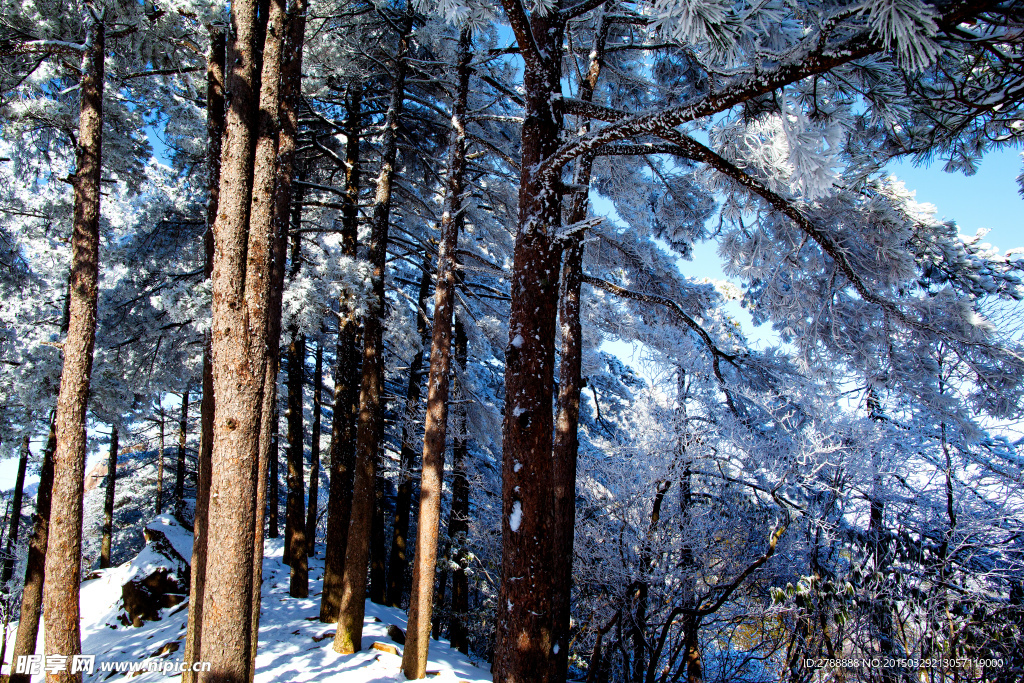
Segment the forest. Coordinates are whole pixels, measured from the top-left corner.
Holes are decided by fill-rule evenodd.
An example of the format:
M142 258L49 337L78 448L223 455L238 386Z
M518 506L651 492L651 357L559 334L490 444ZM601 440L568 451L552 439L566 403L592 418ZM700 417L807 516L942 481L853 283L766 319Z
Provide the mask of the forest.
M83 655L84 588L140 552L142 531L157 515L192 539L179 658L210 667L181 674L182 683L294 682L260 673L260 629L304 599L338 657L361 653L375 604L403 612L401 674L375 680L425 679L441 638L503 683L935 682L1024 681L1024 249L999 250L924 204L886 166L901 161L971 176L986 155L1024 143L1024 2L979 0L1 0L0 26L0 457L18 462L0 537L3 680L29 683L16 658ZM714 256L726 278L708 278L694 251ZM94 680L55 666L49 683ZM286 595L267 598L279 567ZM627 346L640 350L642 365L623 359ZM327 665L310 680L336 680Z

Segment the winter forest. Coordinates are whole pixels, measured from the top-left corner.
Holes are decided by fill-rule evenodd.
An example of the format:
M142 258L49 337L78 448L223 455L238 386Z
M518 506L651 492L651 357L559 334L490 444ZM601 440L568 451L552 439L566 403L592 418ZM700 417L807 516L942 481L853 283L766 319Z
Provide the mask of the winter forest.
M0 456L17 462L17 481L3 483L1 679L29 683L17 658L41 654L50 683L110 678L69 666L76 654L209 664L175 674L185 683L403 680L620 683L1022 681L1024 668L1024 249L1001 251L937 214L886 168L898 160L971 175L985 155L1024 143L1024 2L937 0L75 0L0 0ZM727 280L695 276L694 249L715 256ZM734 313L741 306L770 340L753 339ZM626 345L641 351L642 365L623 359Z

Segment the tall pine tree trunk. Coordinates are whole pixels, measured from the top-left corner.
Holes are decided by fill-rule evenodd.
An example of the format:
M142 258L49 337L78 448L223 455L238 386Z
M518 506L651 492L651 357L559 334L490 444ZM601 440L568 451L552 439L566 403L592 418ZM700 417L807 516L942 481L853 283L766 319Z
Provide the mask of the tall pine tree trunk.
M455 300L455 258L462 219L461 198L463 193L467 141L465 123L470 74L471 36L468 29L462 29L459 42L458 87L452 120L454 129L450 150L445 205L442 212L441 239L438 256L424 443L422 461L421 489L418 522L417 543L411 588L406 645L403 655L403 671L408 679L425 678L430 635L440 516L449 393L449 380L451 360L451 337Z
M272 417L268 427L267 437L270 441L267 451L269 459L268 465L269 469L267 486L268 494L265 498L266 502L268 534L269 538L279 538L279 418L276 405L271 404L264 407L271 411ZM276 396L276 368L273 382L268 372L267 391L272 390L269 400L273 401Z
M398 130L405 94L406 61L413 21L412 7L407 7L397 51L390 100L383 133L381 167L377 182L372 218L369 257L372 267L372 294L363 325L363 360L356 442L356 460L352 496L352 506L345 560L338 625L333 647L336 652L347 654L360 651L366 592L366 573L369 557L369 546L374 508L376 468L383 424L383 331L385 311L385 274L390 215L391 193L397 155Z
M465 435L466 421L465 394L457 390L455 395L461 400L456 409L456 422L461 430L453 439L453 462L452 503L448 528L448 534L452 544L455 567L452 572L452 590L449 633L450 647L468 655L469 633L466 621L469 605L468 565L469 561L468 541L470 489L467 474L468 449ZM456 317L453 343L457 367L464 376L466 370L468 354L468 339L461 319Z
M199 681L243 683L252 680L258 627L263 543L263 493L266 461L261 448L261 431L269 415L264 414L268 367L273 367L270 330L274 251L273 204L279 98L278 91L284 16L281 0L271 0L262 57L262 74L256 75L256 12L252 0L236 0L231 6L233 30L228 41L226 87L228 104L222 160L220 207L214 227L213 308L212 343L216 403L210 491L210 509L200 659L211 663L212 671L200 673ZM259 101L254 97L259 82Z
M495 683L554 683L563 669L559 662L567 650L558 643L560 632L553 596L565 593L571 577L553 574L553 545L558 526L566 522L555 517L552 461L553 409L556 321L559 296L558 277L561 259L561 244L555 237L561 218L561 187L558 179L532 173L558 148L562 122L552 97L561 92L561 59L564 25L559 17L560 1L546 13L527 17L520 3L508 0L503 3L523 52L526 108L522 134L522 172L519 197L519 224L515 242L505 382L506 394L503 427L502 492L502 567L498 604L507 607L498 611L493 672Z
M355 444L355 416L358 400L357 382L359 366L358 346L359 326L354 307L350 305L348 293L343 291L339 305L339 327L334 378L333 412L329 450L330 468L328 514L325 544L325 567L321 603L320 622L331 623L337 621L340 603L352 499ZM355 82L350 89L346 105L346 182L342 213L342 234L343 254L350 258L356 258L358 229L358 200L360 181L359 157L362 86Z
M301 91L301 69L305 22L305 1L293 2L289 12L285 55L281 69L280 128L278 139L278 175L275 198L275 215L281 240L287 239L288 219L294 215L294 229L291 235L291 255L290 278L297 277L301 267L301 202L297 203L294 212L291 210L296 141L298 130L297 104ZM289 332L290 343L288 348L287 461L288 465L287 480L286 525L284 559L292 568L290 594L294 597L306 597L308 593L307 555L305 533L305 504L303 480L303 402L302 398L305 356L305 338L293 327Z
M75 196L68 331L63 344L64 359L56 415L56 447L54 458L53 500L57 504L52 511L45 567L46 582L44 599L46 654L70 657L81 653L79 592L80 588L84 470L86 451L86 406L89 392L96 330L98 288L102 104L104 72L104 47L105 27L101 21L94 20L87 37L80 84L81 103L77 152L77 173L72 181ZM81 675L67 672L46 675L50 683L80 681Z
M54 414L44 452L36 498L36 509L33 518L33 529L29 541L25 574L22 592L19 624L11 662L17 662L18 657L35 654L43 599L43 590L53 482L53 457L56 446L56 423ZM29 683L30 675L26 673L11 673L9 683Z
M191 565L191 582L184 659L189 665L195 661L199 652L208 539L208 520L213 438L214 398L211 336L207 332L204 342L202 386L200 440L197 467L196 509L193 523L194 537ZM219 204L220 161L225 117L224 83L226 38L223 29L211 26L209 30L210 38L210 53L207 64L207 128L209 149L208 158L208 179L207 228L204 238L205 253L204 278L211 278L214 256L213 227ZM196 672L185 671L182 675L182 683L196 683Z
M101 552L99 564L100 568L109 568L111 564L111 554L113 519L117 470L117 464L119 444L119 436L117 427L112 424L107 470L104 507L104 520L102 529Z
M25 434L22 439L21 450L12 503L12 511L6 547L6 557L3 564L2 575L0 575L0 583L5 583L11 579L13 572L15 555L21 520L25 477L30 453L29 435Z
M407 545L415 464L415 425L418 417L422 378L422 364L429 327L426 311L426 302L431 281L429 260L425 260L417 297L417 326L420 337L420 345L410 364L406 401L405 417L402 428L402 439L399 481L393 525L393 535L389 560L386 604L400 609L405 585L405 575L407 567Z
M568 240L562 266L562 286L560 318L561 332L561 359L554 444L553 448L554 512L556 518L552 573L557 577L571 577L573 564L578 440L579 405L581 388L582 332L580 317L583 249L582 237L577 230ZM556 581L556 592L552 597L556 629L555 639L559 646L558 677L561 681L567 675L570 635L571 580ZM578 99L589 102L592 98L603 65L608 28L603 12L598 20L587 74L579 85ZM585 220L589 211L588 190L573 193L566 224L572 225ZM574 186L589 188L593 161L591 155L577 159L574 177ZM589 132L589 123L584 121L579 130L581 135Z
M321 404L323 362L323 344L322 339L317 342L315 358L313 408L313 422L311 438L311 451L309 497L305 524L308 556L315 556L315 545L318 510L319 480L320 472Z
M180 523L184 521L184 490L186 463L186 450L189 401L189 392L187 388L181 395L181 410L179 424L174 497L175 501L175 516Z

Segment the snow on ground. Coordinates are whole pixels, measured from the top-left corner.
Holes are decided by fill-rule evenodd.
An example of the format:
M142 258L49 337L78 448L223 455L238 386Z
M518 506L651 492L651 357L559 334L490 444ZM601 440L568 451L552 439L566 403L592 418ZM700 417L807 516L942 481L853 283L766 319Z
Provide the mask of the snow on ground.
M255 683L302 683L309 680L325 683L382 683L407 680L401 672L401 657L369 648L376 642L396 645L386 633L392 623L406 630L406 614L400 610L384 607L367 601L362 643L363 651L342 657L331 649L336 625L321 623L318 619L323 572L323 547L309 562L309 599L295 599L288 596L289 568L282 563L283 539L266 539L263 569L262 603ZM83 676L86 682L130 680L134 683L177 683L182 676L147 670L126 674L101 669L104 663L125 662L151 666L182 661L187 617L187 602L161 611L161 621L147 622L138 629L119 622L121 586L132 578L143 578L160 566L167 566L167 561L147 545L135 559L118 567L98 572L99 577L83 583L81 592L83 653L96 655L94 674ZM486 663L479 667L444 641L430 641L427 681L441 683L492 683ZM163 531L177 551L189 557L192 537L167 516L148 525ZM8 633L8 654L13 650L16 623ZM44 675L33 676L33 683L44 681ZM37 650L42 653L42 635Z

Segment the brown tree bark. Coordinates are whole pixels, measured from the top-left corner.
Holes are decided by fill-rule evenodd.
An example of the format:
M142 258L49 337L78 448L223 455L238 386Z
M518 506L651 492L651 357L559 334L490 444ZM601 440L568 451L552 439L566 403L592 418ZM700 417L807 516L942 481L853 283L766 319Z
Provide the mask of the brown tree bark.
M267 513L267 531L269 538L279 538L279 490L280 486L279 471L279 417L276 405L266 406L271 412L272 416L268 430L269 446L267 452L269 472L267 486L268 495L265 497ZM274 390L272 395L276 396L276 370L272 382L268 374L268 385L264 391Z
M321 407L322 380L323 366L323 343L321 339L317 344L315 357L313 407L313 422L311 438L310 482L309 491L309 496L305 526L307 542L307 556L315 556L316 525L317 527L320 465Z
M262 74L256 79L256 13L252 0L239 0L231 4L232 29L227 46L226 92L228 103L222 159L219 211L214 225L213 306L212 342L214 387L216 398L210 492L209 538L201 630L200 659L211 663L212 669L199 675L199 681L243 683L252 680L258 627L263 543L263 502L266 459L261 444L261 431L268 417L264 412L268 368L273 366L270 334L274 253L273 205L282 31L285 15L281 0L271 0L262 57ZM257 81L260 85L258 103L255 98Z
M33 529L29 541L27 561L21 599L20 618L12 658L12 662L17 662L18 657L35 654L43 596L43 589L53 481L53 457L56 447L56 423L54 414L51 424L40 473L40 482L37 492L35 513L33 517ZM29 683L30 674L11 673L9 683Z
M294 328L289 330L287 398L287 488L284 562L292 567L290 574L290 594L294 597L306 597L308 593L307 553L305 535L305 504L303 480L303 402L302 398L305 356L305 338ZM281 240L287 239L288 220L292 215L291 206L297 132L298 128L297 106L301 90L301 69L305 22L305 1L293 2L289 12L285 55L281 68L280 126L278 137L278 162L275 201L275 215ZM294 230L291 234L290 277L294 278L301 270L301 202L295 207Z
M0 583L5 583L11 579L13 574L15 554L19 533L22 511L24 487L24 483L30 451L29 435L25 434L22 439L21 450L12 503L11 517L6 546L6 555L3 565L2 574L0 574Z
M99 563L100 568L109 568L111 564L111 553L113 518L115 493L117 474L116 476L119 444L119 436L117 427L112 425L111 431L106 480L104 508L104 520L102 529L101 552Z
M568 590L563 586L571 577L554 575L552 552L557 526L565 522L554 515L554 483L552 465L553 406L555 326L559 296L558 277L562 247L555 235L561 219L561 188L556 179L532 173L558 149L562 122L552 97L561 92L561 55L565 20L559 17L560 1L544 15L527 16L520 2L502 1L523 54L526 108L522 134L522 171L519 199L519 222L514 249L509 336L506 358L502 480L502 565L493 672L495 683L552 683L558 680L564 649L558 642L560 633L553 597Z
M408 563L406 555L416 454L414 443L421 391L423 355L430 327L426 312L426 302L431 282L429 260L425 258L417 299L417 326L420 337L420 345L410 363L406 402L405 417L402 427L402 439L399 481L393 525L393 531L387 578L387 589L386 604L400 609L405 585L405 575Z
M80 586L84 469L86 450L85 424L96 330L99 262L99 233L102 109L105 26L95 19L87 35L80 85L81 103L77 147L76 174L72 181L75 196L68 331L63 344L64 359L56 415L56 447L54 455L53 500L58 501L51 517L45 567L46 582L44 600L46 655L59 654L69 658L81 652L79 590ZM46 675L50 683L80 681L82 675L66 672Z
M359 357L358 352L359 324L353 307L349 305L349 294L343 291L339 306L339 328L334 379L333 412L329 450L330 472L327 530L325 540L325 569L320 615L320 622L331 623L337 621L342 593L342 584L351 508L355 449L355 416L358 406ZM346 104L346 180L342 214L342 232L343 254L351 258L356 257L358 233L358 199L360 182L359 147L362 127L361 118L362 85L354 82L350 89Z
M556 576L555 593L552 597L556 628L555 640L560 645L557 660L559 680L567 676L570 636L571 579L573 566L579 409L580 394L583 383L581 375L582 351L582 332L580 316L583 251L582 235L578 231L569 236L562 265L562 286L560 318L561 334L561 358L553 455L554 498L553 509L557 522L554 526L552 573ZM587 73L580 83L577 98L587 102L591 101L603 65L609 25L603 12L598 19ZM586 220L589 207L588 190L575 192L572 197L566 223L572 225ZM577 159L573 182L576 187L590 188L593 157L586 155ZM582 135L589 132L589 122L583 121L577 131Z
M290 568L290 596L295 597L308 597L308 572L305 530L305 499L303 475L304 454L302 413L303 407L302 395L305 348L305 340L303 335L296 334L289 345L287 353L288 364L287 385L288 396L287 419L288 428L287 441L287 487L285 550L285 559Z
M373 268L372 279L373 293L364 319L363 334L363 361L357 425L356 456L348 540L346 550L338 625L333 647L336 652L347 654L360 650L365 603L367 572L375 493L376 462L380 446L383 418L383 327L385 312L385 274L390 215L391 192L397 154L398 130L405 95L406 57L408 52L413 21L412 7L407 7L397 50L389 105L385 120L382 143L381 169L378 177L372 217L369 258Z
M200 440L197 467L196 509L193 523L194 537L191 565L191 582L184 659L188 663L194 663L199 652L205 578L213 439L214 397L211 336L207 333L204 342L202 386ZM221 152L225 117L224 83L226 39L223 30L211 25L209 29L210 37L210 53L207 63L207 128L209 149L208 160L208 179L207 228L204 238L205 253L204 278L211 278L214 256L213 225L218 212ZM182 683L196 683L196 672L185 671L182 675Z
M411 587L407 634L402 666L407 679L425 678L430 636L443 480L444 456L447 427L452 324L455 304L455 256L462 219L461 198L463 193L467 142L465 124L470 75L471 35L468 29L462 29L459 42L458 90L452 118L453 128L445 202L441 224L441 243L439 247L424 440L416 553Z
M452 590L449 626L450 647L468 655L469 633L466 621L469 607L469 591L468 576L469 552L467 547L470 509L470 490L467 474L468 449L466 437L461 433L454 436L452 449L453 455L452 504L448 526L448 534L452 544L455 567L452 572ZM466 371L468 352L468 339L461 319L456 317L453 345L457 366L462 373ZM456 408L456 421L464 431L466 414L465 404L461 403ZM456 396L464 398L457 389Z
M189 402L189 392L187 388L181 395L181 410L179 424L174 496L175 500L175 517L182 523L184 519L184 490L186 463L186 453L187 429Z

